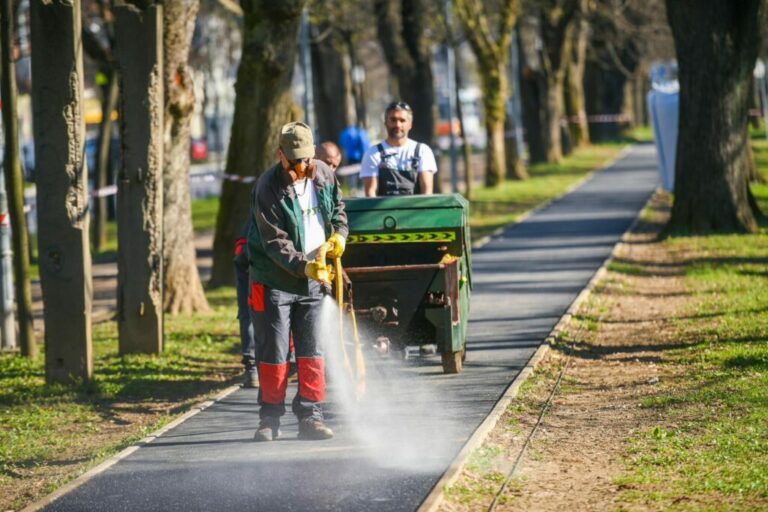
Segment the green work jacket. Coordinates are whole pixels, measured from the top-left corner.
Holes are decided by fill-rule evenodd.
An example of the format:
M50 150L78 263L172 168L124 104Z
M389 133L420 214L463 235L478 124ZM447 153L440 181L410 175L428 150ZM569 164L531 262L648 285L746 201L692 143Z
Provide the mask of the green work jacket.
M252 220L248 235L248 244L251 280L282 291L303 295L309 295L308 279L304 273L308 261L303 248L305 238L302 211L290 178L279 163L262 175L252 193L251 215ZM338 182L330 168L322 161L316 160L316 174L311 183L315 188L327 240L333 232L339 232L345 239L348 234L347 219Z

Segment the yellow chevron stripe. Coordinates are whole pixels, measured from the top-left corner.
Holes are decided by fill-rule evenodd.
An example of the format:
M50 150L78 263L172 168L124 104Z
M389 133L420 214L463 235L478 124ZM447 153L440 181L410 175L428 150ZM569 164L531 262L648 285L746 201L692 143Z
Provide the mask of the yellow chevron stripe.
M408 243L431 242L451 242L456 240L456 233L452 231L446 232L427 232L405 233L358 234L349 235L347 242L349 244L371 244L394 243Z

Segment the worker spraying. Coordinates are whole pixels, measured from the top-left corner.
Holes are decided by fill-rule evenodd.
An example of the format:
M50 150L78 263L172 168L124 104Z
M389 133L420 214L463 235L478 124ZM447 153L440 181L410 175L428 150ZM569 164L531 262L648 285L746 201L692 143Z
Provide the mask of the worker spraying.
M259 339L260 423L255 435L255 441L272 441L280 436L280 418L284 415L289 366L287 361L290 333L293 333L298 370L298 390L292 402L292 410L299 420L299 439L329 439L334 434L324 421L322 406L326 391L325 368L319 322L323 291L330 288L331 276L327 266L316 259L318 249L324 247L327 257L338 259L343 253L348 232L347 221L339 185L331 169L323 162L315 159L315 148L311 128L304 123L294 122L283 126L280 131L278 152L279 162L262 175L253 191L251 211L252 224L247 236L252 285L251 294L255 335Z

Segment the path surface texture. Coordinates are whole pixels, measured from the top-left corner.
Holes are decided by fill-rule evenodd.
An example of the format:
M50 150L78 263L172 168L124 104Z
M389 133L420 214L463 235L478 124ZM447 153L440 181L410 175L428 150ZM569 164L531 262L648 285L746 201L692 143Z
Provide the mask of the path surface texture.
M282 438L266 444L252 441L258 422L255 389L240 389L140 449L70 493L53 502L46 510L67 511L147 511L198 510L203 511L416 510L462 447L543 341L631 224L657 184L655 155L650 144L634 147L620 162L598 173L574 191L501 234L473 253L473 288L467 357L463 374L443 375L438 355L407 361L383 360L369 364L366 395L359 402L349 398L341 379L331 377L326 419L337 435L329 441L297 441L297 424L290 412L283 417ZM295 384L290 384L288 402L295 392Z

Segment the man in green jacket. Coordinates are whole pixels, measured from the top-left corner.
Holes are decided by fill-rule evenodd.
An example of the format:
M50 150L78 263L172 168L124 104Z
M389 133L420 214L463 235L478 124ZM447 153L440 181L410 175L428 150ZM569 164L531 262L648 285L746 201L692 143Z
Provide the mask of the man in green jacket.
M262 175L253 192L251 209L252 221L248 236L251 288L250 302L256 336L259 340L260 424L255 436L256 441L271 441L279 436L280 417L284 414L289 365L287 361L290 335L293 333L298 372L298 391L292 402L292 410L299 420L299 439L326 439L333 436L332 430L324 423L321 405L325 394L325 369L319 330L320 305L325 289L331 289L328 272L314 260L317 248L330 241L329 257L341 257L348 233L347 220L337 180L328 165L316 158L311 128L304 123L294 122L282 126L278 151L280 162Z

